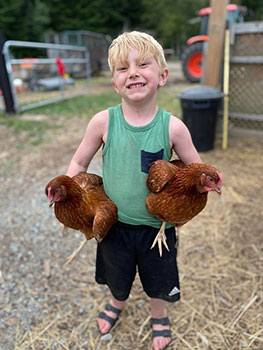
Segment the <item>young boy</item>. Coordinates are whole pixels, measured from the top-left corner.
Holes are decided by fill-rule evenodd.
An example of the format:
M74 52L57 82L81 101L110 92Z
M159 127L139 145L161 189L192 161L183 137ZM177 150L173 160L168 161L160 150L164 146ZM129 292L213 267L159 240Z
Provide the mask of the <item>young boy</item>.
M102 242L98 244L96 268L96 282L107 284L111 292L111 301L98 316L98 326L101 333L106 334L114 324L128 297L135 277L137 267L144 290L150 299L153 334L153 349L158 350L165 348L171 340L171 332L165 304L179 300L180 295L176 256L174 227L168 223L166 230L169 251L165 250L162 257L159 256L158 247L150 248L161 225L160 221L148 213L145 204L145 199L149 192L145 183L150 163L158 158L169 161L173 149L185 164L202 161L192 143L190 134L184 123L156 105L156 99L159 88L165 85L168 77L168 71L162 47L153 37L145 33L135 31L122 34L113 41L109 49L109 64L112 74L112 84L115 90L121 97L121 104L98 113L89 122L83 139L72 159L66 175L73 176L81 171L86 171L92 158L102 145L104 189L107 195L118 207L118 223L114 225Z

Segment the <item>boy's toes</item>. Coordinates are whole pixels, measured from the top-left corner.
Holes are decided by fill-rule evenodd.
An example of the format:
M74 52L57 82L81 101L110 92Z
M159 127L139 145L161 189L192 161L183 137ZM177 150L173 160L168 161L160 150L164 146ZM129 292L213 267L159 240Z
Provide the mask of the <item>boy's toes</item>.
M104 320L100 318L98 318L97 321L99 329L102 334L104 334L108 333L111 327L110 323L105 320Z
M121 311L121 309L115 307L110 304L106 304L104 311L99 313L97 320L97 322L99 329L102 334L105 334L109 332L110 330L114 325L118 318Z
M155 337L153 340L153 349L156 350L161 350L165 348L171 341L171 338L169 337Z
M156 350L161 350L166 348L167 346L171 341L171 330L170 323L168 317L163 317L165 318L152 318L151 321L153 329L152 336L153 349Z

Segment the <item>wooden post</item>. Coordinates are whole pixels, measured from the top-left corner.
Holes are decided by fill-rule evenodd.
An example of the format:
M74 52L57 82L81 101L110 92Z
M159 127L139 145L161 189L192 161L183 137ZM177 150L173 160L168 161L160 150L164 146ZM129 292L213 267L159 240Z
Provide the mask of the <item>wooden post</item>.
M5 59L3 53L2 55L2 51L5 41L5 37L4 33L0 28L0 87L2 90L3 95L5 104L5 109L6 113L15 113L15 106L13 97L11 89L5 64Z
M228 3L228 0L211 0L211 4L212 12L209 18L209 29L208 33L209 37L207 50L207 54L205 62L204 85L212 86L213 87L218 88L220 83L221 70L222 66L223 51L224 43L224 38L226 19L226 7Z
M2 90L3 95L5 104L5 109L7 113L15 113L14 101L9 80L8 75L5 64L5 59L3 54L2 53L3 46L6 40L3 32L0 28L0 87Z

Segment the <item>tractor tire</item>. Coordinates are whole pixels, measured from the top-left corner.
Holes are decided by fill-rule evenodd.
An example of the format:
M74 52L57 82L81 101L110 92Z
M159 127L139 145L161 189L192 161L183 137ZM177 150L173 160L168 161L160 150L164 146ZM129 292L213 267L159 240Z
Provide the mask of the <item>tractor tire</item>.
M187 47L182 56L181 62L182 66L183 73L186 79L190 82L197 83L195 82L200 82L202 75L203 50L203 43L201 42L197 42Z

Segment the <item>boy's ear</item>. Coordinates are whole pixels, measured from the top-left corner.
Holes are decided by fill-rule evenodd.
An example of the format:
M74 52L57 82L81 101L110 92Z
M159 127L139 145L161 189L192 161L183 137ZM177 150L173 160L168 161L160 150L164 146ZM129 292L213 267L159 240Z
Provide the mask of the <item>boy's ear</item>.
M112 81L112 85L116 92L119 93L119 91L115 82L113 78Z
M168 70L166 67L163 72L160 74L159 81L159 87L160 87L164 86L167 81L168 77Z

